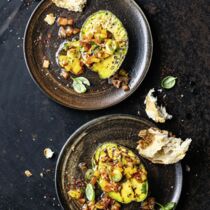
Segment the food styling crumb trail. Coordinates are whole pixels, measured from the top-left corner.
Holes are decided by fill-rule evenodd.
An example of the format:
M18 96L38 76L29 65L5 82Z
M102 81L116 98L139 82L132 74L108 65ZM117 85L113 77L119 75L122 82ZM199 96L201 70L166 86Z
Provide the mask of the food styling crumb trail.
M32 174L29 170L25 170L25 172L24 172L26 177L31 177L32 175Z

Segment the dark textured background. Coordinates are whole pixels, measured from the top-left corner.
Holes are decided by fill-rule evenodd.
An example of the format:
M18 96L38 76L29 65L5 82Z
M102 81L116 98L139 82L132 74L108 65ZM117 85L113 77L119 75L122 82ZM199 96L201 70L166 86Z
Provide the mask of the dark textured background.
M0 69L1 73L0 80L0 187L0 210L37 210L60 209L55 193L54 184L54 170L58 153L68 137L82 124L96 117L113 113L126 113L146 117L143 103L145 95L150 88L159 86L161 78L169 74L179 77L176 87L169 91L165 91L166 96L165 101L169 111L174 115L174 119L162 126L182 137L191 137L193 142L189 152L183 163L184 175L184 188L178 210L205 210L210 209L209 156L210 150L209 144L210 130L210 11L210 2L206 0L141 0L137 1L145 12L151 25L154 39L154 55L150 70L145 80L138 90L132 96L122 103L112 108L103 111L85 112L67 109L56 104L43 95L33 82L28 73L23 59L22 40L26 23L31 13L38 2L30 0L0 0ZM50 147L57 153L52 160L46 160L42 155L44 147ZM23 172L27 169L31 170L33 176L29 178L25 177ZM44 178L40 177L40 172L44 173Z

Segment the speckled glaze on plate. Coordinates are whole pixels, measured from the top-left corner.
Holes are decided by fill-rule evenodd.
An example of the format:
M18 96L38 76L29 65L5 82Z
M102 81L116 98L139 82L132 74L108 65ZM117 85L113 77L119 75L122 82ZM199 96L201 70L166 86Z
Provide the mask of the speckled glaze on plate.
M84 12L78 13L70 12L67 10L56 7L51 0L43 0L37 7L31 17L26 28L24 40L24 50L25 60L30 74L33 79L41 89L45 93L52 99L58 103L67 107L84 110L92 110L101 109L112 106L124 100L137 89L145 77L151 62L153 47L152 37L149 25L144 14L137 4L132 0L116 0L112 1L108 0L89 0ZM56 23L52 26L49 26L44 20L45 16L50 13L52 13L58 17L60 16L73 17L75 21L75 27L81 27L85 20L93 13L103 9L108 10L114 13L123 23L128 33L129 39L129 48L128 53L121 67L125 69L129 72L131 79L130 84L130 91L125 92L121 89L117 89L107 83L107 80L100 80L97 74L88 70L82 75L89 79L92 85L86 94L79 94L73 91L71 87L68 87L70 83L70 79L67 81L59 76L59 71L60 67L56 64L55 54L60 44L65 40L58 39L58 30L59 28ZM43 69L42 68L44 57L50 60L51 64L49 70Z
M151 122L133 116L116 114L118 115L110 115L98 118L87 123L81 127L71 135L62 149L57 161L55 179L56 189L59 200L64 209L79 210L79 208L73 200L69 200L67 193L68 189L67 185L70 181L70 177L81 177L81 172L78 166L79 163L86 162L90 168L91 158L94 152L99 145L105 142L113 142L127 147L137 154L136 147L136 143L139 139L138 134L140 130L154 126ZM168 166L153 164L141 158L148 172L149 182L149 188L152 197L153 195L159 203L166 203L171 201L178 203L182 187L182 168L180 163ZM123 210L135 210L139 209L140 204L134 202L128 205L123 205Z

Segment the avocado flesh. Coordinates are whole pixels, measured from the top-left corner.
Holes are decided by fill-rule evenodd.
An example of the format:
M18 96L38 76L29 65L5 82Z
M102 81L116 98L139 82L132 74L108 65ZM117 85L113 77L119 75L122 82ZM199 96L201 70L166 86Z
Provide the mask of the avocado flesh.
M68 49L66 51L64 46L62 49L63 52L64 50L65 54L59 54L58 57L58 62L60 66L68 72L70 72L75 75L79 75L79 74L83 73L83 67L81 64L80 57L81 57L79 49L79 41L69 41L65 44Z
M99 172L104 171L108 172L106 173L110 175L113 169L108 162L104 161L104 160L108 154L110 160L117 162L117 165L121 166L122 171L124 178L119 182L116 183L120 185L120 191L107 191L107 186L112 185L113 182L102 177L101 175L98 180L98 183L102 190L102 191L107 192L110 197L115 200L121 203L127 204L133 201L140 202L146 198L148 193L148 189L147 174L145 169L139 158L130 150L122 146L112 143L106 143L97 148L92 158L92 165L94 170L98 170ZM140 169L142 173L141 180L138 180L134 177L132 175L139 171ZM115 169L119 166L115 166L114 169ZM129 167L128 164L128 159L129 160ZM131 162L134 164L130 164Z
M111 77L119 69L124 60L128 50L128 37L127 32L120 20L112 13L106 10L101 10L91 15L85 22L82 27L80 34L80 40L82 40L86 37L92 32L94 33L94 32L97 28L101 26L106 30L112 34L114 40L118 43L124 43L123 45L118 47L114 53L114 54L102 60L98 63L95 63L89 68L93 71L98 73L100 78L102 79L106 79Z

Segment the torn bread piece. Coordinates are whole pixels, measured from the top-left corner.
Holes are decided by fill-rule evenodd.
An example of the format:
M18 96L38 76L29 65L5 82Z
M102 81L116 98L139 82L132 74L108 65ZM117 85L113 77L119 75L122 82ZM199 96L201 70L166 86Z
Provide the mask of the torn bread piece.
M184 158L189 148L192 139L188 138L184 141L180 138L177 138L167 131L165 130L159 130L161 129L151 127L147 130L141 130L139 134L140 138L142 139L138 142L137 151L138 149L140 155L154 163L161 164L173 164L178 162Z
M53 0L51 1L57 5L55 6L66 9L70 11L78 12L82 12L87 2L87 0Z
M150 90L147 95L144 104L145 102L146 107L145 111L146 111L148 117L152 119L154 121L158 123L165 123L166 120L171 119L172 119L173 116L167 113L166 108L163 106L158 106L157 101L157 97L154 97L153 94L155 92L154 88Z

